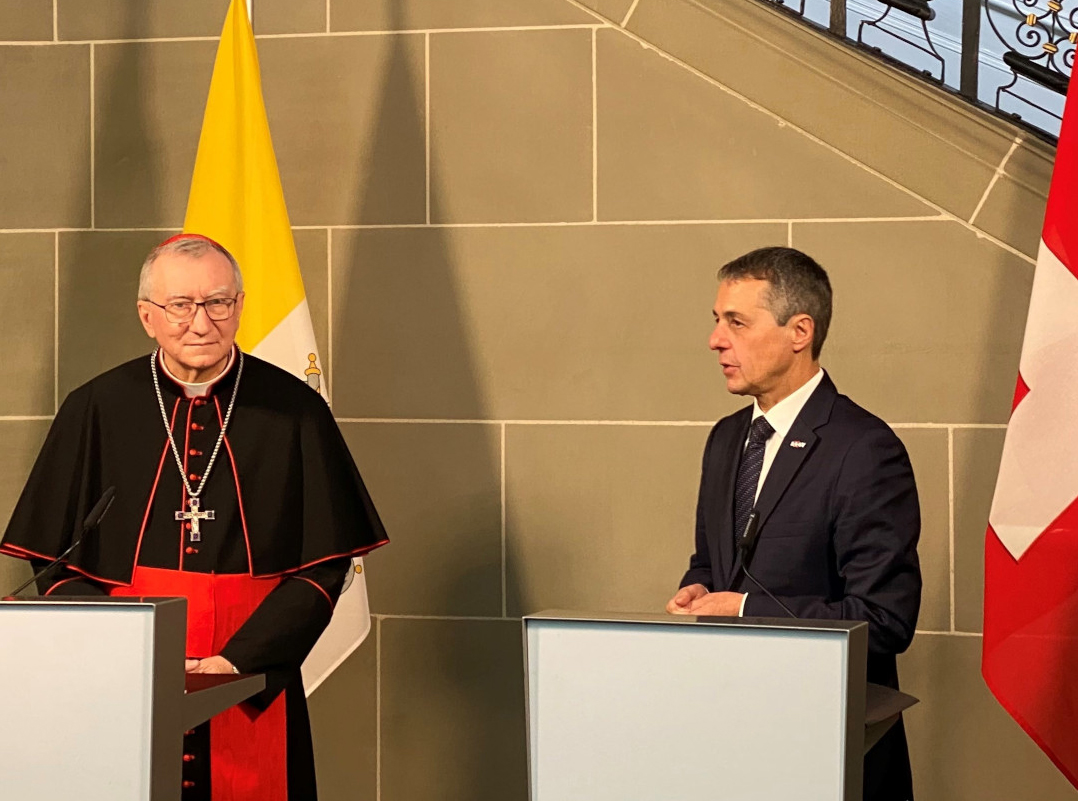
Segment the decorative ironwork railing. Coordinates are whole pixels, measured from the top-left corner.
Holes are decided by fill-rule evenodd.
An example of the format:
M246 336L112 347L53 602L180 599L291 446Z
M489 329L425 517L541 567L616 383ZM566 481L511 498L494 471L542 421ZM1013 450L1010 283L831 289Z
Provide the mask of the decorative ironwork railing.
M899 67L1018 123L1052 142L1058 136L1064 100L1078 44L1078 0L760 0L844 39Z

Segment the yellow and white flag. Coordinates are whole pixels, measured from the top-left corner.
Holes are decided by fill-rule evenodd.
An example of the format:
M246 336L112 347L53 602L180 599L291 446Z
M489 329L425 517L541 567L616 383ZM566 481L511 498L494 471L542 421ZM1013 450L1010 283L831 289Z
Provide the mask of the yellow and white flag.
M184 224L184 232L200 233L222 244L233 254L241 267L246 295L241 326L236 340L242 349L296 375L328 398L271 138L261 88L260 70L253 32L244 0L232 0L220 39L208 96ZM362 642L370 630L370 618L361 558L356 558L354 576L338 602L330 624L303 665L303 677L308 696Z

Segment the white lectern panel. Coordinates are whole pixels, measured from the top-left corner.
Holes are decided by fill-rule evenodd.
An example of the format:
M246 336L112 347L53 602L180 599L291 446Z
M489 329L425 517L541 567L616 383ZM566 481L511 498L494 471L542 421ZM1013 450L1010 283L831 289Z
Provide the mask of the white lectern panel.
M696 801L700 799L740 801L842 801L846 770L848 638L843 631L794 631L777 627L640 624L632 622L526 619L531 801Z
M118 604L111 608L87 605L0 604L2 710L0 716L0 797L14 799L78 799L82 801L124 801L150 798L150 748L152 719L154 607Z

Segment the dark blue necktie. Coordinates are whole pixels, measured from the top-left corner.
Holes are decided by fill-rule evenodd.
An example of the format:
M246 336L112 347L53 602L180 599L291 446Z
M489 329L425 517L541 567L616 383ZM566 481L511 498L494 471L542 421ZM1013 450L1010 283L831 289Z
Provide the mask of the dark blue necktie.
M748 442L743 453L737 475L734 501L735 525L734 534L736 543L742 536L755 503L756 492L762 469L766 442L775 431L764 416L759 416L752 422L749 432Z

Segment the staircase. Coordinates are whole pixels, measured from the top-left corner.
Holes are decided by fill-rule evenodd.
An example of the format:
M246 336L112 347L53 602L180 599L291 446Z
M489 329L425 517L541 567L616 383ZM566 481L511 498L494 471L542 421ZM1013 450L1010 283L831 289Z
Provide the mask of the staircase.
M778 8L809 25L823 30L904 70L963 97L967 101L1009 119L1051 143L1057 138L1078 35L1078 0L756 0Z

